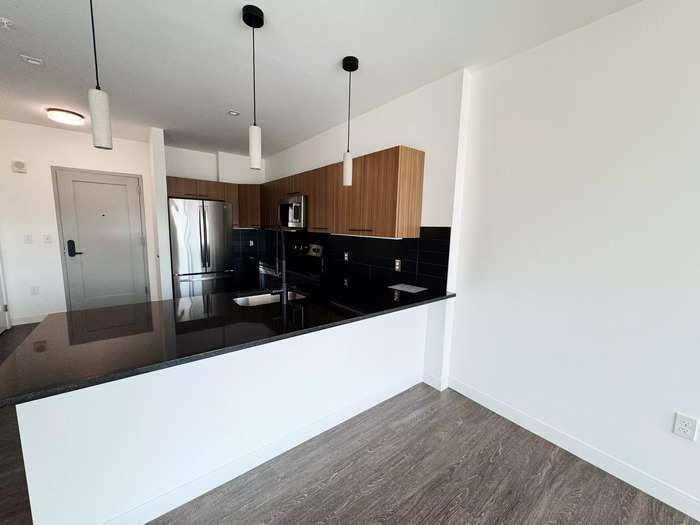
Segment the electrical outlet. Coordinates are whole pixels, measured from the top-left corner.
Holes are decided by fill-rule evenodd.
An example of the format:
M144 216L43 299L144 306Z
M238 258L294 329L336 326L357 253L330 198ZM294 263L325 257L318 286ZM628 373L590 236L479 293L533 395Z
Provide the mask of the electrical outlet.
M349 251L345 251L344 254L344 261L347 262L349 261Z
M677 412L675 415L674 427L673 432L677 435L688 440L695 441L697 432L698 420L695 418Z
M39 295L40 291L39 286L31 286L30 290L30 294L34 296L35 296Z
M395 259L394 264L394 269L396 272L400 272L401 270L401 260L399 259Z
M254 242L253 240L249 240L249 247L253 247L254 246Z
M51 244L52 242L52 236L49 234L43 234L42 237L44 243L47 244Z
M24 237L24 243L27 244L32 244L33 242L33 238L32 234L25 234Z

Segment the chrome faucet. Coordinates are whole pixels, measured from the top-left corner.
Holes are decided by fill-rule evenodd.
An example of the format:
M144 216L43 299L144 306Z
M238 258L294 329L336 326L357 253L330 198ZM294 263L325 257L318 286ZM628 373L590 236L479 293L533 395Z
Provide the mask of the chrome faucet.
M280 295L280 302L283 306L287 306L288 302L288 293L290 289L287 283L286 258L286 251L284 230L281 225L281 223L278 218L278 227L276 235L276 240L278 243L277 258L276 265L278 269L278 274L281 279L281 285L280 289L271 291L271 294L276 295ZM281 236L281 258L280 256L279 241Z

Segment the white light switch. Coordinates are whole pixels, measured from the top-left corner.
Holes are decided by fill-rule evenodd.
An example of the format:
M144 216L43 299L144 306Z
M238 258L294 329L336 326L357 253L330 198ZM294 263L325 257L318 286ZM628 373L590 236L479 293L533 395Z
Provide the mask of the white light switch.
M33 242L33 238L32 234L25 234L24 237L24 243L27 244L32 244Z
M52 236L49 234L43 234L42 237L44 243L47 244L51 244L52 242Z

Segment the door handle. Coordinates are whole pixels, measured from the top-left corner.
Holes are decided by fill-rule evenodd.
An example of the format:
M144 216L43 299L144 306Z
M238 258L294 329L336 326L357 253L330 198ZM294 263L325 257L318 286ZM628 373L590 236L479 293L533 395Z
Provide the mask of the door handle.
M68 254L70 257L74 257L76 255L81 255L84 253L82 252L77 252L75 248L75 241L71 239L67 241L67 248Z

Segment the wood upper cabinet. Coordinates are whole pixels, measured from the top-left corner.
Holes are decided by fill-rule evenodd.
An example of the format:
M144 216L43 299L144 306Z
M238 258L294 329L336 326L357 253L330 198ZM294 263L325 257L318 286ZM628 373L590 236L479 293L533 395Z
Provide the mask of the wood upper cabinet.
M353 159L353 181L350 187L342 187L342 173L333 179L337 204L335 210L334 233L390 237L418 237L420 232L420 223L422 207L422 196L424 152L403 146L399 146L363 156Z
M199 196L197 188L197 180L178 177L172 177L168 176L166 178L168 197L191 198L196 198Z
M244 228L259 228L261 225L261 185L257 184L238 184L238 191L239 217L239 227Z
M215 181L197 180L197 190L199 197L209 200L214 200L225 201L225 183L222 183Z
M262 185L262 195L261 199L262 205L262 223L263 227L275 227L278 221L279 203L282 200L286 200L292 193L292 176L268 182Z
M240 227L239 202L239 197L238 184L226 183L225 186L225 201L232 205L232 227Z
M300 194L307 195L307 230L323 233L333 232L335 200L334 183L333 179L337 178L338 174L342 174L342 164L335 164L306 172L295 176L296 187Z
M215 181L209 181L177 177L166 177L168 197L191 198L198 198L210 200L216 200L225 201L226 184Z

